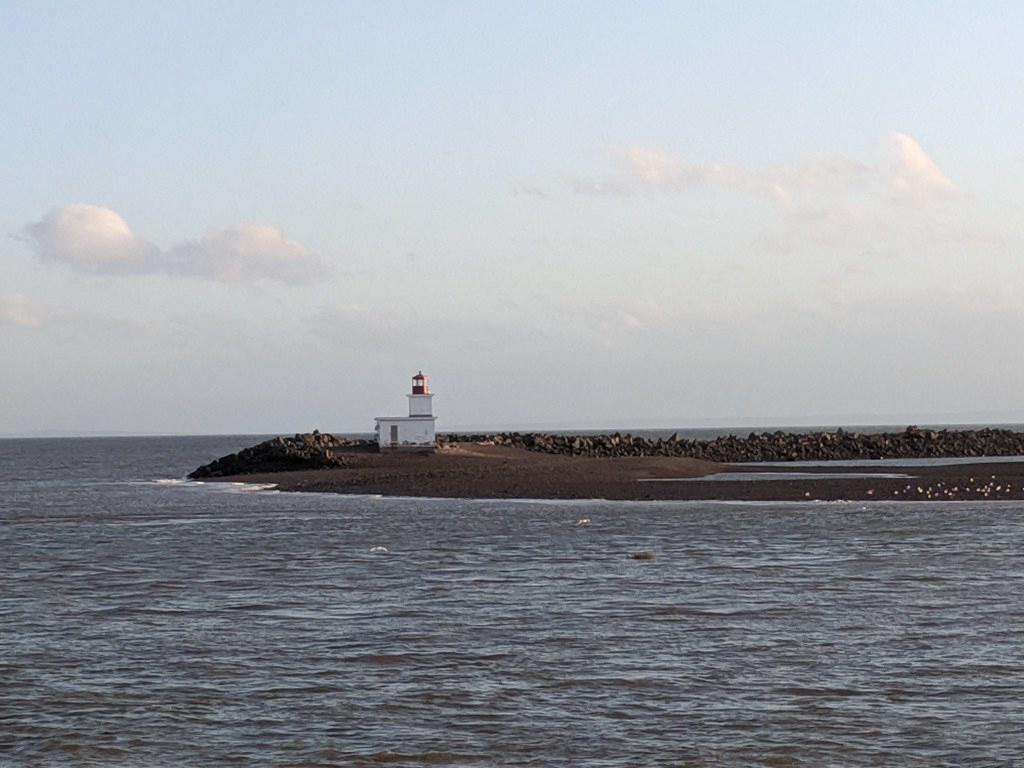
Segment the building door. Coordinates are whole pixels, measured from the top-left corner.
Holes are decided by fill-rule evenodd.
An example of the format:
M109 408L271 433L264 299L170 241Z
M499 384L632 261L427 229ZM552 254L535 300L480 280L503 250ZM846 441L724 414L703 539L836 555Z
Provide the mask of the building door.
M390 425L390 442L393 446L398 444L398 434L399 428L397 424L392 424L394 425Z

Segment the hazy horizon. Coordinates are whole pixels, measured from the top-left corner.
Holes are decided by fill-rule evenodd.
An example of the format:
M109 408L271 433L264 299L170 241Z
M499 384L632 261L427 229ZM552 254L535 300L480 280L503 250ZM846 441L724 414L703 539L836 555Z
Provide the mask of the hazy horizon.
M704 423L776 425L1024 422L1024 363L1011 342L1024 320L1023 152L1017 36L1024 5L992 2L980 9L952 3L679 3L370 4L180 3L168 7L109 1L96 7L4 3L1 138L8 152L0 198L0 434L81 433L228 434L371 429L374 416L403 410L410 377L420 368L433 375L439 429L672 427Z
M959 428L1024 426L1024 422L1015 421L1011 418L1000 418L999 414L963 413L959 414L919 414L902 417L897 415L875 419L866 414L832 417L797 416L772 418L722 418L653 420L640 418L617 422L584 424L552 422L461 425L447 425L438 420L438 432L500 432L521 431L584 432L700 430L751 430L796 428L801 429L868 428L889 427L901 429L907 426ZM138 437L266 436L310 432L315 429L328 433L352 435L373 433L372 425L368 428L301 425L297 428L255 430L251 431L194 433L188 432L150 432L140 431L47 429L22 432L0 432L0 439L39 438Z

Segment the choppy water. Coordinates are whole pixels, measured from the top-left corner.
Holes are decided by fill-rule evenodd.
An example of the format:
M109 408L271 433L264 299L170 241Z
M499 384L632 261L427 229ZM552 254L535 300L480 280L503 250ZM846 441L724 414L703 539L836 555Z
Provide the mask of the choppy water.
M254 441L249 438L0 441L0 766L424 765L1007 766L1024 762L1024 505L1007 502L932 504L885 502L862 504L556 503L395 500L276 494L151 481L181 476L196 464Z

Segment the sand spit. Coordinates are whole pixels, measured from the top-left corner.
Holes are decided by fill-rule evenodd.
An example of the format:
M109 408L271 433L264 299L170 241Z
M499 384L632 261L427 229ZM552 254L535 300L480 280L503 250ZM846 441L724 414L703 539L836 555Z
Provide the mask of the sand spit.
M888 464L875 473L862 467L850 468L794 466L792 478L782 477L778 466L766 467L726 465L687 457L658 456L588 457L545 453L490 443L446 443L434 454L378 453L357 450L345 456L344 466L293 471L255 473L217 478L226 482L273 483L283 491L449 498L523 498L546 499L799 501L804 500L919 500L923 501L1024 499L1024 461L930 466L901 466ZM766 474L770 479L715 481L712 476L723 471L748 475ZM664 478L692 478L686 482L640 482Z

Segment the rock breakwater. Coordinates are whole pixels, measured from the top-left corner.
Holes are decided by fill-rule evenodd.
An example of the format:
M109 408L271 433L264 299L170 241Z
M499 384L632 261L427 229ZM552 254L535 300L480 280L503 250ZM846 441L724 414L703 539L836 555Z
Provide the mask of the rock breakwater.
M372 441L341 438L315 430L311 433L297 434L292 437L276 437L199 467L187 476L191 479L201 479L260 473L342 467L347 465L348 459L345 454L363 450L376 450L376 443Z
M467 443L505 446L542 454L596 458L653 457L691 458L716 463L818 461L865 459L949 458L1024 456L1024 432L988 428L973 430L930 430L911 426L900 432L871 433L838 430L802 433L777 431L737 436L724 436L709 440L693 440L678 436L652 438L623 433L575 435L550 433L446 434L437 436L440 446ZM355 453L378 452L376 441L344 438L317 432L274 438L200 466L187 476L192 480L302 470L328 469L352 466Z
M851 432L839 429L833 432L777 432L750 433L747 437L725 436L709 440L689 440L676 434L666 438L652 438L616 433L605 435L575 435L544 433L512 433L463 435L442 435L439 439L444 442L482 442L509 446L542 453L591 457L647 457L654 456L687 457L720 463L903 458L1010 456L1024 456L1024 433L1004 429L950 430L930 430L911 426L900 432L876 433Z

